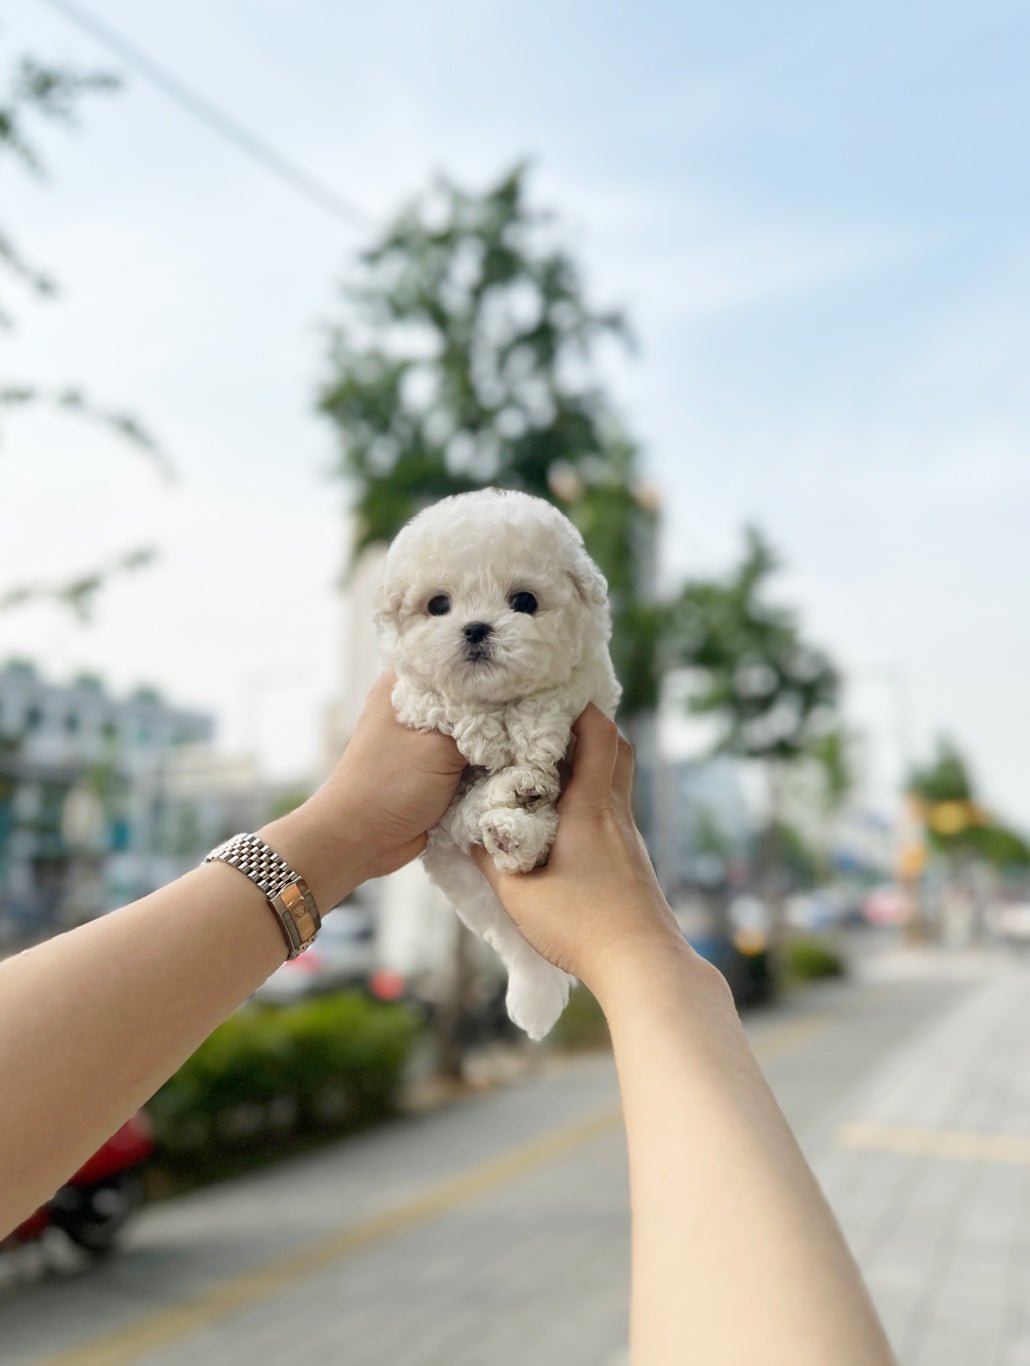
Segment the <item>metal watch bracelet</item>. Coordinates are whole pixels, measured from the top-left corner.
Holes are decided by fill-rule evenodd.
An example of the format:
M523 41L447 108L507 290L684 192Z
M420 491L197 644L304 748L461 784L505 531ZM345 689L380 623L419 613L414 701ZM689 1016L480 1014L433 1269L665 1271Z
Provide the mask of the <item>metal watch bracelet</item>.
M321 918L314 898L301 876L257 836L251 833L239 833L215 848L205 858L203 862L222 861L239 870L264 893L280 925L288 950L287 959L294 959L311 945L321 926Z

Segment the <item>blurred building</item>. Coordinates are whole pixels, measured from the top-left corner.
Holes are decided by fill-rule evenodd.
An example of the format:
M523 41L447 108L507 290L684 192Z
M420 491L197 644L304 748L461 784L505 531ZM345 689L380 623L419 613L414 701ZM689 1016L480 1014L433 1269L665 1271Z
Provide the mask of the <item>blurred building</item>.
M80 920L160 884L162 871L153 865L159 854L168 798L168 775L172 757L180 747L210 740L214 720L205 714L169 705L152 689L141 688L128 697L113 697L95 675L81 675L68 685L43 680L30 663L10 662L0 670L0 920L9 937L27 936Z
M267 781L251 755L227 754L207 744L186 742L166 751L146 824L147 839L123 850L112 850L106 861L106 880L108 906L120 905L172 880L197 865L211 848L238 832L257 830L282 810L298 804L308 793L294 784Z

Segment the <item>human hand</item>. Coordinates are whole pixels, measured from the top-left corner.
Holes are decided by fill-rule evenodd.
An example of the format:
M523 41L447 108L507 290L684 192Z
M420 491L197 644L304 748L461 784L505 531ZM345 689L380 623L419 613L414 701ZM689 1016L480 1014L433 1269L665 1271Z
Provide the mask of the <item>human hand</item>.
M303 872L311 888L320 887L315 899L327 910L363 880L393 872L417 856L425 847L427 830L436 824L448 807L466 762L451 739L437 732L420 733L399 723L390 698L395 676L384 673L373 687L345 750L328 780L302 807L261 831L267 842Z
M327 802L338 806L361 834L369 857L367 876L382 876L406 864L425 849L427 831L439 821L450 803L466 762L452 739L436 731L425 733L410 729L398 721L391 700L395 675L383 674L372 689L342 757L321 793Z
M572 727L577 740L571 778L558 804L558 832L546 866L529 873L500 873L485 850L473 849L473 857L525 938L547 959L583 980L598 996L602 995L610 972L633 956L684 950L684 941L665 899L631 811L633 751L614 725L596 706L589 705Z

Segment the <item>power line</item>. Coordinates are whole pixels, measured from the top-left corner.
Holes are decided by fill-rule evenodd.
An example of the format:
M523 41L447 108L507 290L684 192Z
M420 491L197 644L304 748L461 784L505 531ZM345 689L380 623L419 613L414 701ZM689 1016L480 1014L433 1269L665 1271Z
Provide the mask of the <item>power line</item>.
M322 209L350 226L365 229L373 226L374 220L359 207L313 176L178 77L175 73L130 41L111 25L69 0L43 0L52 8L118 57L123 63L199 121Z

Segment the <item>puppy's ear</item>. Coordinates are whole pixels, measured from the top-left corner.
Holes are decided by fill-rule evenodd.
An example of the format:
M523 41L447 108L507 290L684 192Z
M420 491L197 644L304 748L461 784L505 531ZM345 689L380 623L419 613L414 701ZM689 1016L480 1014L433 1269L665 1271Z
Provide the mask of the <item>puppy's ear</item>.
M604 576L590 557L582 550L578 550L567 572L578 595L585 604L595 608L604 605L608 598L608 584Z
M403 590L398 585L388 585L384 583L380 589L373 621L380 640L382 650L388 655L396 639L404 596Z

